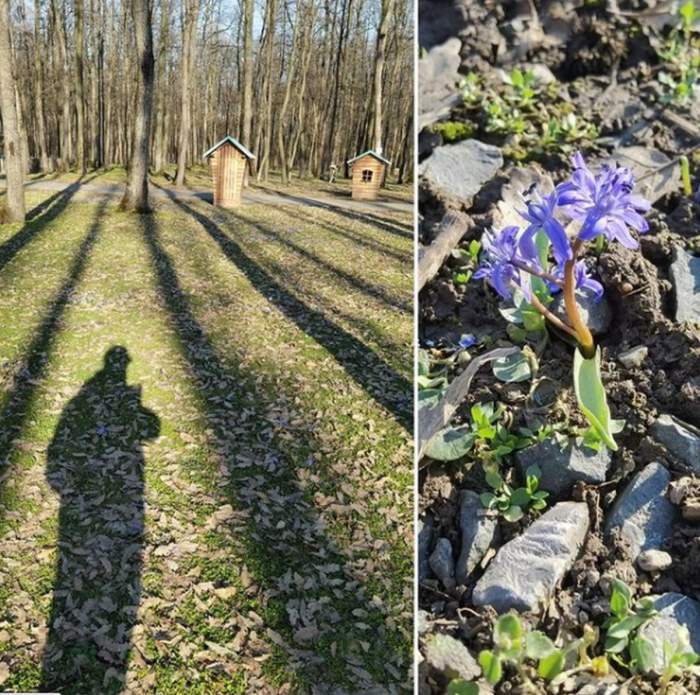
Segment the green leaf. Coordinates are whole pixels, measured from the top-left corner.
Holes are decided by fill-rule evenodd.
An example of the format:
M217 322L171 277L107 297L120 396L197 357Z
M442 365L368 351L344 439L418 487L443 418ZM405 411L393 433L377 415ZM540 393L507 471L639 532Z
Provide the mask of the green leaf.
M492 493L487 492L479 494L480 500L483 506L489 509L493 508L497 501L497 497Z
M577 348L574 355L574 386L579 406L593 428L602 440L611 451L616 451L618 447L613 438L611 431L611 417L600 373L600 348L597 348L595 357L591 359L585 359Z
M520 487L514 490L510 498L510 503L517 506L524 507L528 505L530 501L531 497L529 492L525 487Z
M510 81L513 86L518 87L522 87L524 84L524 78L523 74L520 69L514 68L510 75Z
M562 672L564 666L565 658L564 652L560 650L557 650L540 660L538 667L538 675L544 679L550 681Z
M418 394L418 402L419 410L428 409L434 407L440 400L444 394L444 389L419 389Z
M478 683L466 681L462 679L454 679L448 685L446 691L447 695L479 695L479 688Z
M449 427L445 428L434 435L427 444L425 450L425 455L432 459L439 461L452 461L460 458L467 454L472 448L474 441L474 435L469 426L463 426L459 427Z
M619 618L623 618L628 614L631 603L631 592L629 588L625 583L618 579L613 579L610 603L610 607L613 614Z
M503 484L503 479L497 471L493 470L487 470L485 476L486 481L493 489L497 490L501 488Z
M422 374L417 377L417 381L419 389L427 389L438 388L443 387L447 385L447 379L444 377L435 377L431 378Z
M554 644L549 637L540 631L535 630L526 634L525 641L525 647L528 658L535 659L541 659L550 655L556 648Z
M606 636L604 648L607 653L616 654L622 652L626 647L628 643L628 637L615 638L608 636Z
M526 473L527 478L533 477L539 480L542 474L540 467L534 464L527 468Z
M487 680L487 681L493 685L497 684L502 679L502 666L499 657L489 650L483 650L479 655L479 663L482 668L484 676Z
M520 506L512 505L508 509L504 511L503 515L506 520L512 523L519 521L523 517L524 513Z
M494 628L494 641L500 646L509 646L518 644L522 636L522 625L518 616L513 613L507 613L499 617Z
M641 672L651 671L655 666L656 662L654 647L648 640L640 636L636 636L629 644L629 650L631 659L636 669Z
M532 377L532 373L529 361L523 352L520 351L509 356L495 360L492 364L492 369L495 377L504 382L510 383L526 381Z
M425 376L429 375L430 369L430 357L428 351L421 348L418 352L418 372L419 376Z
M614 639L624 638L628 637L631 633L633 631L643 623L645 619L642 617L632 614L613 624L613 626L608 629L607 636Z

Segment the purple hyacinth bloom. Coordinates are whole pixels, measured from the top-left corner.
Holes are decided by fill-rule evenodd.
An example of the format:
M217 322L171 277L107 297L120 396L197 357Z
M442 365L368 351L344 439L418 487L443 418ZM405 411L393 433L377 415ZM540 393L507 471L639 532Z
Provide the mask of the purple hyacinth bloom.
M572 249L564 228L554 215L555 210L558 204L557 190L548 195L542 196L535 190L532 194L531 199L527 201L527 211L518 213L529 223L520 240L520 249L524 257L538 267L540 266L539 258L534 238L538 231L543 230L552 243L553 253L558 263L562 263L572 258Z
M486 278L502 298L509 299L512 295L512 284L520 285L520 271L512 262L518 258L518 241L519 229L515 226L508 226L496 235L489 233L484 234L482 243L486 256L478 270L474 273L473 278L478 279Z
M595 302L599 302L603 297L604 289L601 283L589 276L584 260L576 263L574 271L575 285L576 289L584 289L590 291L593 295ZM563 282L564 278L564 265L559 265L552 274ZM548 286L552 294L559 292L561 289L560 285L548 282Z
M597 177L588 169L581 154L577 152L572 158L574 169L570 180L557 187L559 205L563 206L571 218L583 222L577 238L586 241L590 240L601 234L610 240L617 240L627 248L635 249L639 246L627 227L631 227L641 233L648 231L648 223L640 213L648 211L652 205L646 199L632 193L635 183L634 176L628 168L603 165Z

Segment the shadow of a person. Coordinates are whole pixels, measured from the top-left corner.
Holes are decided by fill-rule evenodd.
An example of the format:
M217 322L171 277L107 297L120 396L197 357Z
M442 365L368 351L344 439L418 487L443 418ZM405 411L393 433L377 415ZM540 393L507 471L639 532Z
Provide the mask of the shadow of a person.
M160 429L159 418L141 404L141 386L129 386L126 380L129 355L124 347L114 346L105 355L103 368L85 383L79 392L65 407L48 450L47 478L53 489L60 494L58 557L47 641L43 656L42 686L46 689L83 695L117 693L122 691L130 649L131 632L136 620L140 594L144 523L144 464L143 443L158 436Z

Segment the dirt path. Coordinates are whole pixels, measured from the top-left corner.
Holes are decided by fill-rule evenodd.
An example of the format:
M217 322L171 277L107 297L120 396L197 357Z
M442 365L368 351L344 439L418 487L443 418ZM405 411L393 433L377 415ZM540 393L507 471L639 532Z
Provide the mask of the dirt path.
M296 195L264 192L260 190L250 189L243 196L245 202L278 205L298 205L354 211L359 213L374 212L402 212L410 214L412 210L412 204L393 201L366 201L360 202L344 198L331 198L327 196ZM73 197L74 201L88 200L94 203L97 195L106 202L119 199L123 195L124 187L122 183L86 182L81 184ZM179 189L152 184L150 190L154 198L158 200L173 199L182 201L203 200L211 203L213 193L205 188ZM46 180L36 180L25 183L26 190L56 192L73 185L62 181Z

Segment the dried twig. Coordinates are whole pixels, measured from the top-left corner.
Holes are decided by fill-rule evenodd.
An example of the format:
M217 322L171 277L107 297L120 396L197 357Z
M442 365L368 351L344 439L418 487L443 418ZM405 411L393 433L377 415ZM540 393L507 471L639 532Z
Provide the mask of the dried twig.
M461 403L468 395L472 379L476 374L480 367L489 362L494 360L508 357L519 352L519 347L498 348L474 358L466 369L452 381L442 399L435 406L419 414L419 461L423 456L424 450L431 438L438 432L447 425Z

